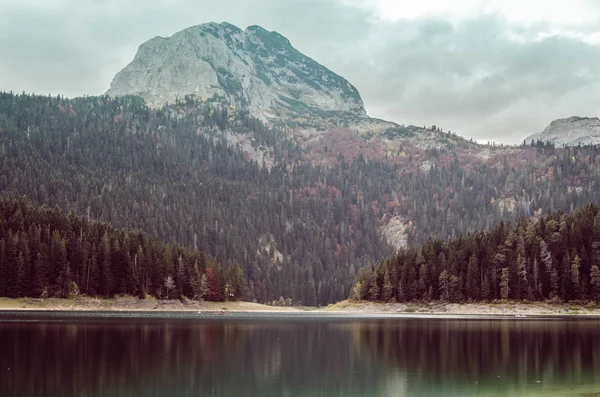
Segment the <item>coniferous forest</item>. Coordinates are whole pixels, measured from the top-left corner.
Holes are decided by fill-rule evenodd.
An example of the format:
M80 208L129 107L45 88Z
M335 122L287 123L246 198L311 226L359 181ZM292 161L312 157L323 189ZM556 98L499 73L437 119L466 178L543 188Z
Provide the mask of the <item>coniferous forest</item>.
M205 299L219 301L230 299L236 300L243 296L245 281L240 267L236 264L227 271L215 260L200 252L187 250L179 246L162 244L140 231L124 231L116 229L105 222L89 222L72 214L66 214L57 208L34 208L24 199L10 199L0 196L0 296L17 297L64 297L80 293L92 296L112 297L118 294L128 294L143 297L149 294L158 298L174 298Z
M211 269L227 274L241 272L244 282L242 299L261 302L285 301L307 305L323 305L348 298L360 269L389 257L395 252L385 233L385 226L394 218L403 224L402 236L410 245L428 244L430 237L444 241L480 231L490 231L501 223L508 229L523 217L538 216L553 211L568 213L582 205L600 201L600 147L558 148L539 142L508 149L485 148L492 153L481 155L483 149L459 139L439 149L424 149L407 145L391 153L374 151L376 142L360 138L358 153L330 140L333 132L326 132L309 146L283 126L267 126L240 108L188 98L161 109L149 109L140 97L89 97L73 99L0 93L0 194L12 199L28 198L35 207L46 205L89 223L102 222L118 231L143 230L149 240L188 252L199 253L205 262L197 262L200 275ZM146 293L160 297L179 295L183 287L170 267L177 265L179 254L172 257L141 290L130 280L123 285L121 264L110 274L108 287L92 283L92 268L65 261L78 288L85 294ZM468 274L456 270L447 274L452 282L466 283ZM47 294L61 295L49 273ZM165 277L171 275L175 287L165 291ZM108 246L127 244L109 235ZM432 297L438 298L437 276L432 286ZM90 269L90 283L83 281L81 272ZM23 292L34 297L43 292L39 288ZM139 247L128 246L130 262ZM488 276L488 283L499 283L499 278ZM101 269L102 259L96 254L97 269ZM210 257L220 265L207 266ZM395 295L399 285L392 280ZM11 258L10 268L18 268ZM19 251L11 253L18 261Z
M522 220L514 227L502 223L488 232L478 232L447 242L431 241L418 248L403 250L392 258L381 263L375 269L363 268L353 289L353 299L391 302L423 301L440 300L450 302L509 300L600 301L600 205L587 205L570 215L559 212L550 213L540 219Z

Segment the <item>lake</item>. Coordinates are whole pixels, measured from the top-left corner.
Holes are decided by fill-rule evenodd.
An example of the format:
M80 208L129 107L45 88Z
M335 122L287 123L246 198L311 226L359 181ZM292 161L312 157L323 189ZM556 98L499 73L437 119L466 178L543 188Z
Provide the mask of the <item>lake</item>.
M148 313L120 314L106 318L104 313L91 313L84 317L71 313L5 313L0 314L0 396L290 396L434 396L600 396L600 321L589 319L482 319L391 318L339 316L240 314L197 316L190 314L157 315Z

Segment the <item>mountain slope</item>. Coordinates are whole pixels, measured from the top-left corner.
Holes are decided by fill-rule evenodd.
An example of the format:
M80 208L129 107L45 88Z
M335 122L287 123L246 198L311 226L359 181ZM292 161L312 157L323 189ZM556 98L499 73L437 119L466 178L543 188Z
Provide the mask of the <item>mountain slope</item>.
M455 302L507 299L535 301L558 300L565 301L600 300L600 259L598 249L600 245L600 205L592 204L583 207L569 215L558 212L550 213L543 217L520 221L514 228L501 224L486 233L476 232L448 242L430 241L422 247L401 251L391 259L384 261L372 272L369 268L362 269L356 281L353 298L359 300L389 301L440 300Z
M532 217L556 209L566 211L586 203L600 201L600 148L558 148L541 144L519 147L484 147L463 144L449 133L427 131L433 136L444 136L449 145L438 148L421 147L417 139L422 129L409 127L395 131L402 143L393 147L384 146L383 138L368 139L346 129L328 131L303 147L290 138L285 130L269 127L242 110L208 103L188 102L150 110L139 97L89 97L74 100L0 93L0 193L13 197L28 196L34 204L56 206L91 219L107 221L119 228L141 228L161 240L200 250L217 258L227 270L239 263L248 281L246 299L270 302L281 297L306 304L325 304L347 298L358 268L391 255L392 248L427 242L429 238L455 238L476 230L488 230L500 222L516 222L521 216ZM259 153L270 155L263 162Z
M250 26L244 31L228 23L209 23L188 28L168 38L156 37L141 45L132 62L116 75L107 94L112 96L139 95L151 106L160 107L167 102L172 104L190 94L206 100L223 98L229 103L249 109L254 115L272 118L292 111L296 108L315 108L326 111L346 112L358 116L367 116L358 91L348 81L296 50L286 38L275 32L269 32L258 26Z
M272 125L286 130L288 134L304 142L331 129L345 129L358 133L364 140L372 140L397 149L401 141L408 140L430 148L447 147L448 136L435 134L442 131L435 128L431 131L410 126L404 127L392 122L367 117L360 94L348 81L296 50L285 37L275 32L269 32L257 25L242 30L228 23L207 23L185 29L168 38L156 37L141 45L132 62L116 75L106 95L114 97L132 95L141 96L150 107L157 109L166 104L187 103L217 103L244 110L255 117Z
M116 229L105 222L93 222L47 207L35 208L27 201L22 199L10 199L0 195L0 296L17 297L65 297L81 293L91 296L113 297L118 294L128 294L143 297L149 294L159 298L179 298L225 300L225 283L235 286L228 297L240 298L243 293L244 280L239 266L226 274L218 262L197 251L193 252L178 246L161 244L143 232L130 230L126 231Z
M541 133L535 134L527 138L527 142L534 140L540 140L544 142L551 142L558 146L596 145L600 144L600 119L596 118L578 117L571 117L564 119L559 119L554 121Z

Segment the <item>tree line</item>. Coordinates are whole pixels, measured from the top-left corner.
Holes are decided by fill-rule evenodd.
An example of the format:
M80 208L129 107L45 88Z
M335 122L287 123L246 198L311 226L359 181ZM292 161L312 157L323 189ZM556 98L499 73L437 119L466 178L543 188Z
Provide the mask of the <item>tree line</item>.
M431 240L419 248L413 247L401 251L390 259L383 261L376 267L365 267L359 272L352 293L352 299L390 302L425 301L439 300L451 302L509 300L600 301L600 205L589 204L569 215L561 212L552 212L540 218L521 219L514 228L503 222L488 232L477 232L449 241Z
M197 300L204 299L216 301L241 299L244 294L245 281L241 267L237 264L226 268L213 258L199 251L192 251L176 245L162 243L138 230L119 230L104 222L90 222L71 213L66 214L58 208L33 207L27 199L12 199L0 195L0 296L15 297L67 297L78 294L107 297L123 294L135 295L143 298L150 295L160 299L174 299L186 297Z

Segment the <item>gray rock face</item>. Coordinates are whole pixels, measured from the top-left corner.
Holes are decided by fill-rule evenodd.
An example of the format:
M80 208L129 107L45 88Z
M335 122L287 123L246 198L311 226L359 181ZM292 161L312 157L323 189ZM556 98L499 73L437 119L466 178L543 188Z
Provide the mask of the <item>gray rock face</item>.
M296 109L316 108L321 110L347 112L357 116L366 116L363 102L357 90L346 80L293 48L286 38L275 32L269 32L259 26L251 26L244 31L228 23L209 23L188 28L168 38L156 37L141 45L132 62L116 75L107 94L112 96L139 95L152 107L158 107L191 94L199 98L220 98L238 106L248 108L253 115L269 119L281 116Z
M541 133L532 135L526 139L529 143L532 139L552 142L558 146L596 145L600 144L600 119L596 118L576 117L572 117L564 119L559 119L554 121Z

